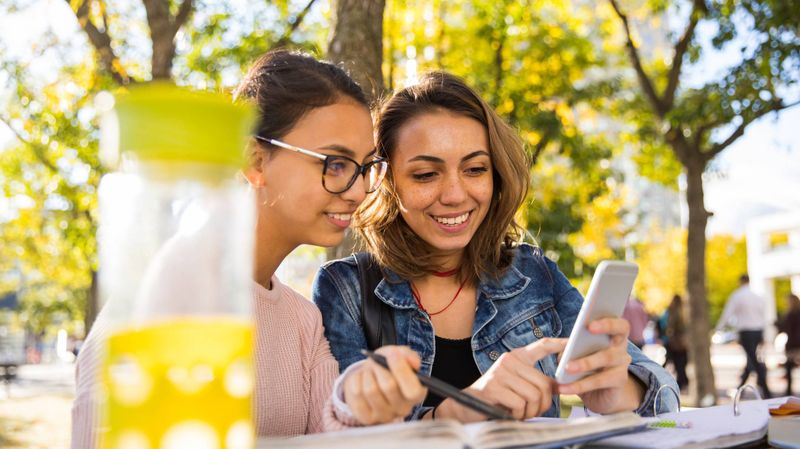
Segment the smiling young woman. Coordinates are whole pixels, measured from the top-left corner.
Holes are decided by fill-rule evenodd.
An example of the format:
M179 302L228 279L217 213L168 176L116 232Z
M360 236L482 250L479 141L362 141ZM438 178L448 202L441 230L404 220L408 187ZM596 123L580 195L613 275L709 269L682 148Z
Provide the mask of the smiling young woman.
M373 128L368 103L360 87L339 67L300 53L274 50L260 58L252 67L234 93L237 100L253 103L259 111L254 137L246 148L250 163L243 171L252 191L256 216L252 294L255 330L253 403L255 432L259 435L286 436L318 432L353 423L351 416L337 413L328 402L333 384L339 372L324 335L319 310L304 297L281 282L274 274L283 259L300 244L332 246L341 242L355 210L380 181L386 171L386 161L376 156L373 138ZM96 371L102 357L101 343L109 331L105 313L101 312L78 358L76 373L76 397L73 407L72 448L91 449L97 445L102 429L97 417L99 398ZM186 259L185 254L172 254L164 270L157 273L159 280L178 294L192 298L173 274ZM411 364L418 359L409 351ZM390 406L385 419L393 418Z
M375 297L392 309L398 345L408 346L421 356L420 372L430 374L510 411L515 418L559 415L558 393L579 394L590 409L602 414L631 409L643 414L653 413L653 398L661 384L674 385L674 379L627 341L628 323L620 319L597 320L589 330L612 336L611 348L575 362L570 372L597 370L596 374L569 385L557 386L554 382L556 360L575 321L583 298L552 262L535 247L521 242L522 231L513 218L526 197L529 181L529 165L520 137L461 79L440 71L423 75L418 83L397 92L383 104L375 123L379 154L389 160L391 169L380 189L357 210L353 224L384 275L374 291ZM373 391L356 415L380 408L391 399L392 380L380 382L383 370L370 360L362 362L361 350L367 346L361 315L361 280L354 256L325 264L317 274L312 296L322 312L326 334L341 368L367 366L343 380L345 397ZM411 418L452 418L467 422L486 418L431 393L411 412ZM676 409L675 398L661 398L659 411Z

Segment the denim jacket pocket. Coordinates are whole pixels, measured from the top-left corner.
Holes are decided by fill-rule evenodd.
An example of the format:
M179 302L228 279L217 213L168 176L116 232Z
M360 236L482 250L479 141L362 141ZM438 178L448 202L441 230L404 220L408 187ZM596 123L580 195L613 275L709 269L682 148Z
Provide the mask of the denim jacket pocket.
M508 351L525 346L538 340L544 338L558 337L561 332L562 325L553 303L549 301L541 306L525 312L519 315L515 320L511 321L498 332L500 337L499 340L502 345Z

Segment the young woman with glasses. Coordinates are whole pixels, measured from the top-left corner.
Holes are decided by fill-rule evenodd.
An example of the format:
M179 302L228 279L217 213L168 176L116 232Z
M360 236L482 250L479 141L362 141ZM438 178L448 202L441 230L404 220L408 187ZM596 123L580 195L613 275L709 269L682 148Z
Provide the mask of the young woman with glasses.
M328 402L334 381L340 372L324 335L319 310L309 301L275 277L275 271L287 255L300 245L334 246L341 242L354 212L368 194L376 189L386 172L387 162L376 156L369 105L360 87L340 68L305 55L275 50L265 55L256 62L234 93L237 100L253 102L258 108L259 118L255 135L248 149L249 165L243 173L255 193L257 214L253 294L256 334L255 350L254 425L258 436L285 436L312 433L360 423ZM101 313L78 359L76 375L77 393L73 408L73 448L88 449L96 446L97 422L94 372L101 361L96 347L104 331ZM424 389L418 385L408 364L418 364L419 360L412 351L393 356L403 359L396 380L397 384L409 384L412 397L423 397ZM406 407L386 414L392 418L411 407Z
M398 91L382 106L376 122L376 143L380 155L389 159L391 169L381 187L356 211L355 227L384 274L374 291L374 300L381 301L392 311L397 344L409 347L421 355L421 370L507 410L517 419L560 415L559 394L578 394L590 410L603 414L632 409L644 415L676 409L677 399L667 391L653 404L662 384L677 389L674 379L627 341L628 323L620 318L598 320L590 324L590 331L611 336L610 348L571 363L567 372L596 371L578 382L559 386L553 382L558 359L584 300L552 261L543 256L539 248L520 242L524 232L513 218L526 199L529 181L529 163L520 139L474 91L453 75L440 72L424 75L417 84ZM325 331L341 369L359 368L346 374L342 389L354 414L364 420L381 419L391 396L360 394L380 382L387 391L394 379L371 359L361 363L367 342L359 314L361 307L360 276L354 257L324 264L316 276L312 297L322 312ZM487 417L431 393L412 411L410 418L447 418L473 422Z

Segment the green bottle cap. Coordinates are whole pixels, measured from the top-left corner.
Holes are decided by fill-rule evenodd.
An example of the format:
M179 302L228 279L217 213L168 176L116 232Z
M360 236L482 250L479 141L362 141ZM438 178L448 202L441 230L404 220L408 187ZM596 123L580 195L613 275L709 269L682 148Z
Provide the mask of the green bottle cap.
M243 166L245 158L245 147L255 124L256 113L251 105L233 102L226 95L188 90L166 82L152 82L131 87L127 91L115 96L112 104L116 113L116 121L110 126L104 121L102 133L111 144L104 151L113 153L109 159L114 162L121 155L129 156L138 161L174 163L190 162L213 165L225 166L236 170Z

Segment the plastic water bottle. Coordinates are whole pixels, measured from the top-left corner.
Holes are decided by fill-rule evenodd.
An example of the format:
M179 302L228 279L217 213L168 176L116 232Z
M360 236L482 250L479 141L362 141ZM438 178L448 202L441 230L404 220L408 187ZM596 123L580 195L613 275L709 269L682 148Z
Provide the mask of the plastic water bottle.
M101 129L101 157L118 169L102 178L99 192L100 226L98 231L100 298L105 304L104 317L112 324L100 375L104 398L102 448L156 449L191 448L199 449L252 448L254 444L251 403L253 385L251 292L254 225L254 201L236 175L243 162L245 144L255 116L252 110L223 96L186 91L166 83L138 86L113 98L109 93L98 99L98 109L106 109Z

